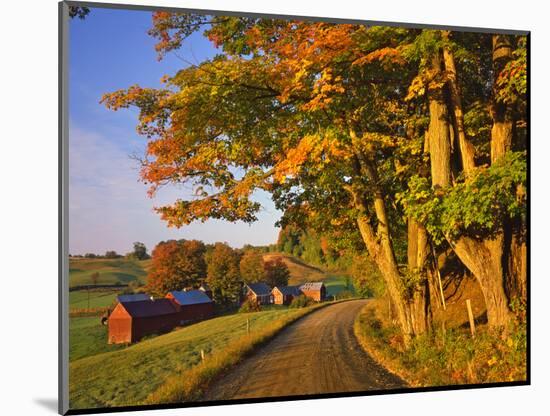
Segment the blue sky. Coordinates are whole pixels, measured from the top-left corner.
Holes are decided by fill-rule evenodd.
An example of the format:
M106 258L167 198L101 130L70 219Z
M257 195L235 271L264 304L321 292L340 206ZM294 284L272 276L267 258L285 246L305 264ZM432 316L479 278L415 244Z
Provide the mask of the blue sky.
M258 216L259 220L252 225L213 220L177 229L168 227L153 210L154 206L166 204L186 195L188 191L176 186L164 188L152 199L147 197L145 185L138 181L138 164L130 155L142 155L147 140L136 133L137 111L133 109L112 112L99 103L102 94L137 84L146 87L159 87L161 76L173 74L187 64L172 53L159 62L154 49L155 40L146 34L151 25L151 12L93 8L85 20L74 19L70 21L69 110L69 246L71 254L82 254L87 252L102 253L111 249L123 254L131 250L133 241L143 241L150 251L158 241L174 238L199 239L207 242L224 241L237 248L246 243L260 245L276 242L278 231L274 225L280 215L267 194L257 193L254 198L262 203L263 208ZM217 53L208 40L197 33L188 40L178 55L189 61L202 61Z

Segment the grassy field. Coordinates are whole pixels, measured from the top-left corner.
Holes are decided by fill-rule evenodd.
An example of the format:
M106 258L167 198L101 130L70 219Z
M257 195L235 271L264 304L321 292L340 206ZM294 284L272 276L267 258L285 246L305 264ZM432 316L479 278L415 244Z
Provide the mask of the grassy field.
M314 266L310 265L295 257L284 253L269 253L264 255L264 260L268 260L281 259L287 266L290 272L291 277L289 283L290 285L294 285L306 282L307 281L317 281L326 279L327 275L323 270Z
M108 290L91 289L88 294L88 290L78 290L69 292L69 303L70 309L96 308L109 307L114 301L119 291L107 289Z
M150 259L141 261L125 259L91 259L71 258L69 264L69 282L71 287L81 285L93 284L91 277L92 273L99 272L99 277L98 284L117 284L126 285L133 281L145 282L147 271L151 263Z
M106 352L119 350L124 347L117 345L109 345L107 342L107 327L100 324L100 316L93 316L91 317L73 317L69 319L69 361L77 360L81 358Z
M327 296L337 295L341 292L345 291L355 292L351 278L347 278L347 276L343 274L333 274L331 273L323 280L327 290Z
M153 392L169 377L179 373L199 363L201 348L208 355L222 351L228 344L241 338L246 335L246 318L250 318L252 332L259 330L267 324L303 312L299 310L288 310L282 309L246 314L236 314L212 319L159 336L119 350L99 354L71 361L69 371L71 408L105 407L135 404L145 400L148 395ZM101 334L94 329L93 318L75 318L72 332L88 328L87 332L73 338L82 340L74 347L73 358L85 353L85 336L89 338L90 344L100 342ZM105 348L110 348L104 339Z

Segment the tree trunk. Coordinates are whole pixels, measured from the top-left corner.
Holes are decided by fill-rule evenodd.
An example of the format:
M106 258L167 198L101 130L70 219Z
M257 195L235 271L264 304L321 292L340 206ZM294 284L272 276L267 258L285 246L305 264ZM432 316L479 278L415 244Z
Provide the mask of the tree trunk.
M507 255L505 266L506 266L506 292L510 300L517 300L524 304L527 296L527 250L525 234L526 228L522 220L520 219L509 223L505 233L505 244L504 251Z
M454 115L454 128L456 132L455 136L458 141L458 145L462 167L467 176L475 167L475 149L473 145L467 138L464 126L464 116L455 63L452 51L448 48L444 48L443 53L445 70L447 74L451 107ZM448 39L449 31L443 31L444 37Z
M493 124L491 132L491 163L494 163L507 152L511 150L514 133L513 109L511 105L504 103L493 98L493 103L491 109L491 113L493 120ZM493 66L495 77L495 85L493 89L493 94L495 98L497 91L496 80L500 73L512 58L512 47L510 38L505 35L493 35L492 41L493 43Z
M508 293L510 299L517 299L524 303L526 302L527 294L527 248L525 240L519 233L515 233L512 237L508 267L510 272L508 282Z
M430 121L428 129L429 150L430 154L432 183L434 187L446 187L450 185L451 181L451 147L449 117L446 103L445 102L442 88L438 87L429 89L429 103ZM437 53L432 60L432 68L438 75L441 71L441 56Z
M474 240L468 237L460 237L458 241L449 241L455 252L464 265L473 273L479 283L485 299L489 325L497 327L506 325L509 317L508 303L504 287L503 248L503 237L501 233L492 240L480 241ZM428 131L430 146L430 157L432 176L432 184L434 188L451 186L451 172L450 137L448 133L449 129L449 122L446 105L443 101L443 88L429 90L430 123ZM442 61L440 54L436 54L432 61L432 69L437 72L441 71ZM465 166L470 162L462 162Z
M403 294L401 279L397 264L393 255L388 257L388 246L392 247L390 242L384 236L375 234L367 216L361 213L357 219L358 227L369 254L376 264L384 280L401 329L405 346L409 345L413 332L409 310Z
M431 325L431 315L429 309L429 291L427 291L427 282L414 291L411 300L404 289L402 279L395 256L383 193L379 186L379 180L375 162L369 159L361 152L356 133L350 128L350 135L356 151L353 163L358 180L366 178L373 192L373 205L377 223L376 233L369 220L367 205L361 193L351 187L349 189L355 201L356 206L360 213L357 219L358 228L369 253L371 257L375 262L385 281L390 299L394 307L403 337L405 348L409 345L412 337L425 332ZM416 238L415 263L424 265L428 253L427 244L427 234L423 226L420 234L415 227Z
M503 238L501 234L492 239L488 239L483 241L478 241L468 237L461 237L456 243L452 244L454 251L467 268L474 274L480 285L485 301L487 312L487 318L489 326L494 327L504 327L508 324L510 316L507 297L504 288L504 272L502 259L503 251Z
M429 247L426 229L420 224L410 217L407 224L408 228L408 247L407 245L408 267L409 271L419 273L423 278L413 290L410 305L411 325L415 335L419 335L431 330L432 324L431 298L429 280L429 268L427 260L429 256Z

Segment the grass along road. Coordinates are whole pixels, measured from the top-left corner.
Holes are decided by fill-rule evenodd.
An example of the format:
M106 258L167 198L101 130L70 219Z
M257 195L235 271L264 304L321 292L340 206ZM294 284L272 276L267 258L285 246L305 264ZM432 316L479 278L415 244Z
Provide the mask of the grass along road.
M312 313L284 329L275 338L212 385L201 400L203 401L316 394L388 389L405 387L406 383L398 377L390 373L374 361L359 345L353 333L354 319L368 300L353 300L328 306Z
M108 407L140 404L147 396L161 386L168 377L179 374L199 363L201 348L209 356L222 352L227 345L246 336L246 318L250 319L252 334L267 325L303 312L303 310L284 309L245 314L238 314L216 318L176 330L168 334L156 337L116 351L99 354L73 361L69 365L70 395L70 407L74 409L96 407Z

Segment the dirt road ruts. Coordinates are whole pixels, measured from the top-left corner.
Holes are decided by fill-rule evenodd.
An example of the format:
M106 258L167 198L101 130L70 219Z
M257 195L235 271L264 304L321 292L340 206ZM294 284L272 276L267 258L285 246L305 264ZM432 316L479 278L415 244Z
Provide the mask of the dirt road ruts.
M207 391L201 400L221 400L349 392L356 392L407 387L406 383L398 377L390 373L372 359L359 345L353 332L354 319L368 300L355 300L331 305L314 312L292 324L256 352L218 380Z

